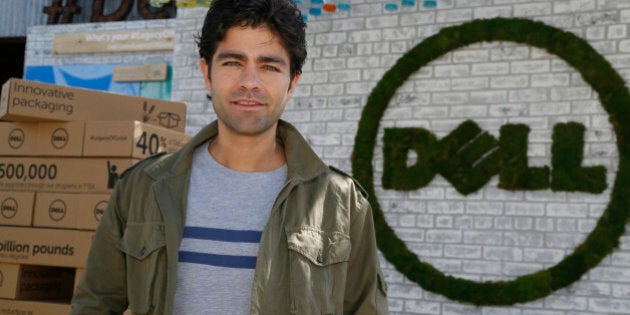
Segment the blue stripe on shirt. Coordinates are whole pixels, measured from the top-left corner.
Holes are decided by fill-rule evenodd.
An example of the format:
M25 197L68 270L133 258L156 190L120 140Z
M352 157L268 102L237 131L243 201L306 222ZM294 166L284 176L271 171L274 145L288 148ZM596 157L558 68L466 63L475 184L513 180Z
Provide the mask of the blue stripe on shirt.
M193 263L223 267L233 268L250 269L255 269L256 261L256 257L250 256L217 255L213 254L201 253L185 251L179 251L179 262Z
M248 230L234 230L213 228L195 227L186 226L184 230L183 238L226 242L239 243L259 243L263 232ZM200 264L231 268L251 269L255 269L256 257L252 256L227 255L212 253L204 253L188 251L179 251L179 262Z
M253 243L259 243L263 232L248 230L233 230L212 228L194 227L190 227L186 226L184 230L184 238L230 242Z

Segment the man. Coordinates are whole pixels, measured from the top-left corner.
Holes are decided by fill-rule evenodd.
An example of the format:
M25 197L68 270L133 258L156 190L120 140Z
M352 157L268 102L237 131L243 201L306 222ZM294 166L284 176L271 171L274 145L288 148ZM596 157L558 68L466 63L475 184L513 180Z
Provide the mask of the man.
M72 301L73 314L120 314L127 308L135 314L387 314L385 285L379 266L370 206L362 189L348 176L328 167L317 157L294 127L279 119L299 80L306 53L303 19L292 0L213 0L197 43L201 56L200 65L218 120L200 132L178 152L154 156L142 161L121 175L96 233L84 273Z

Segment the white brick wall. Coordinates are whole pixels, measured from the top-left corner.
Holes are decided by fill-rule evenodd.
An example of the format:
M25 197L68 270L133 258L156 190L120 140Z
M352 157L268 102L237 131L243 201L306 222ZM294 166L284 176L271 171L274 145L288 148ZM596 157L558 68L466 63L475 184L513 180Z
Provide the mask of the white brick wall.
M326 161L351 171L350 156L359 115L336 114L340 107L331 103L343 97L358 96L361 102L347 102L340 110L360 113L369 93L386 70L405 52L441 28L484 17L526 17L569 30L584 38L611 62L617 71L628 80L630 51L626 42L629 5L622 1L489 1L438 1L438 8L424 8L419 5L394 13L382 9L386 1L357 1L349 13L326 15L316 18L309 17L310 58L305 71L317 73L301 83L299 96L287 107L285 118L292 119L294 111L303 112L305 99L316 97L321 107L309 108L311 121L296 121L298 128L318 120L319 112L326 116L325 129L309 130L307 136ZM531 128L528 153L531 166L550 165L551 130L557 122L578 121L587 126L584 165L606 165L609 185L614 181L617 159L614 134L594 91L583 81L577 72L560 59L540 49L512 43L483 43L454 51L424 67L399 89L386 110L381 127L421 127L430 130L441 139L465 119L472 119L496 137L499 128L506 123L525 123ZM509 192L496 188L497 178L480 191L463 197L438 175L429 186L407 193L384 190L379 186L382 169L382 130L380 131L374 164L377 196L388 222L421 260L428 262L446 273L474 280L506 280L551 266L560 261L578 245L592 229L608 202L609 190L600 195L544 191L528 192ZM422 289L394 270L391 264L384 262L390 290L390 304L393 314L617 314L630 313L630 286L628 249L630 241L626 232L621 247L578 282L543 299L511 307L476 307L452 301ZM362 70L360 80L347 72L358 68ZM341 95L330 95L331 85L338 91ZM338 144L339 136L351 140ZM335 114L328 117L328 110L335 108ZM343 80L337 79L344 72Z
M476 280L507 280L554 265L571 252L592 230L607 205L618 164L615 135L595 92L581 78L578 72L560 59L540 49L512 43L496 42L477 44L451 52L414 73L392 99L383 117L374 154L375 191L388 223L420 259L451 275ZM296 125L326 162L349 172L357 124L368 95L386 70L404 53L441 29L477 18L501 17L527 17L570 31L585 39L601 53L626 80L630 79L630 0L438 0L437 8L424 8L419 0L414 7L404 7L394 12L386 11L383 5L397 1L351 0L352 10L308 18L309 58L306 63L302 80L283 117ZM442 138L469 117L497 138L501 126L508 123L524 123L530 127L528 154L531 166L551 165L551 129L558 122L577 121L587 126L584 165L605 165L609 189L602 194L556 193L549 190L509 192L498 188L496 175L481 191L463 197L439 174L427 187L411 192L384 190L380 183L383 168L382 139L384 127L422 127ZM477 307L453 301L423 289L400 274L388 261L382 260L389 288L391 314L567 315L572 314L630 314L630 232L626 232L618 249L579 281L542 299L509 307ZM174 68L173 99L189 104L188 133L194 133L215 118L204 92L193 35L201 25L206 8L179 9L177 21L163 22L177 30L176 48L172 56L144 53L143 57L171 59ZM126 61L143 62L136 56L79 56L65 59L51 56L51 34L61 29L42 26L30 32L26 65ZM126 24L89 24L94 29L154 27L150 22L130 22ZM87 31L82 24L76 31Z

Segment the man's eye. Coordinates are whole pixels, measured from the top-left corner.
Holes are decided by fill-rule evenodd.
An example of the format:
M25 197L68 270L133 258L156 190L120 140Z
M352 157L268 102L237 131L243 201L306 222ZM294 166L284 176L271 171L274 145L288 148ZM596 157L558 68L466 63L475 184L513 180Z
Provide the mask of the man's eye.
M223 65L226 66L238 66L239 64L238 62L234 61L226 61L228 62L224 62Z
M280 71L279 68L278 68L274 66L269 65L265 65L263 68L268 71L278 72Z

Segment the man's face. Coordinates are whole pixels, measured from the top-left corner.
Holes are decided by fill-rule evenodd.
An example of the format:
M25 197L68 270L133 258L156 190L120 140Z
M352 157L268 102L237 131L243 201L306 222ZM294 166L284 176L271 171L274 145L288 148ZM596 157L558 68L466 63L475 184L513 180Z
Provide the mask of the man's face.
M203 58L199 62L204 76L207 90L211 91L213 106L218 118L219 127L222 132L229 132L235 135L254 136L275 129L277 122L293 92L299 77L298 73L291 81L290 74L290 56L281 43L280 39L264 25L255 28L235 26L229 29L224 38L218 45L212 61L208 78L208 66Z

